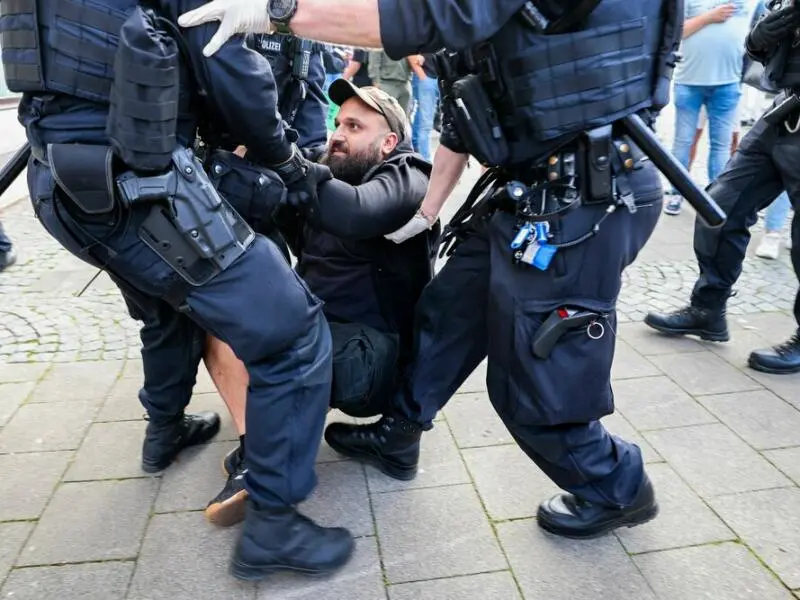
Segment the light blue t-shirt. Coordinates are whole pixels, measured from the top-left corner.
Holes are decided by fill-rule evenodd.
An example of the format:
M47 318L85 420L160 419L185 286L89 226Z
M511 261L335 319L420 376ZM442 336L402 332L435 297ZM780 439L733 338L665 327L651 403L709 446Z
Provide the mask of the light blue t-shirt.
M682 41L681 50L684 59L678 63L674 73L674 81L681 84L692 85L722 85L740 82L742 75L745 39L750 29L754 15L759 4L759 0L685 0L685 18L689 19L707 12L721 5L733 4L737 7L735 12L726 22L709 24Z

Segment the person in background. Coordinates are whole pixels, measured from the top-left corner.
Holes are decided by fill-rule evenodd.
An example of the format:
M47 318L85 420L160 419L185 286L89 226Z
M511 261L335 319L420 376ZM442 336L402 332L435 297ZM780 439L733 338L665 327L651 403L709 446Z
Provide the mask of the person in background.
M412 118L412 141L414 149L427 160L431 160L431 135L438 106L439 96L438 81L432 54L425 54L416 59L411 56L409 60L414 71L412 78L412 91L414 108Z
M4 231L1 221L0 223L0 273L15 263L17 259L11 240Z
M755 251L755 255L760 258L776 260L780 256L782 237L782 231L790 212L791 206L791 202L786 192L784 190L767 209L765 217L765 233L761 241ZM791 251L792 245L791 235L786 237L784 244L787 249Z
M374 86L385 91L399 102L408 115L410 111L411 93L411 82L412 62L407 59L393 60L382 50L370 51L368 67L368 72Z

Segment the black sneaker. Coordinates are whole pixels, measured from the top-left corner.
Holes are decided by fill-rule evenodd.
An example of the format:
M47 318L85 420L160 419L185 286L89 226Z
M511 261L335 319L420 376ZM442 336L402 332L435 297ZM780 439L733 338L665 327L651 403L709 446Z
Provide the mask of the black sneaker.
M416 475L420 450L421 426L405 419L384 415L379 421L364 425L354 425L340 422L332 423L326 428L324 436L327 443L336 451L344 455L372 464L390 477L405 481L413 479Z
M771 348L758 350L752 352L749 357L748 362L749 367L758 371L773 374L790 374L800 371L800 332L796 332L790 340L783 344Z
M248 494L244 486L244 478L247 471L243 460L239 460L234 469L229 475L226 484L220 493L210 501L204 513L208 521L216 526L228 527L240 522L244 519Z
M235 472L243 459L241 451L242 449L240 445L230 452L223 458L222 467L226 476L229 476Z
M719 342L725 342L729 340L729 335L726 318L725 309L716 310L706 309L692 306L688 306L670 313L658 313L652 312L648 313L644 320L645 324L662 333L673 335L697 335L703 340Z
M540 505L537 514L537 523L542 529L559 536L575 539L589 539L601 536L619 527L633 527L647 522L655 518L659 511L652 485L646 473L639 492L632 506L619 509L596 505L566 493L558 494Z
M142 454L142 469L148 473L156 473L167 468L184 448L204 443L213 438L218 432L220 428L220 418L218 414L213 412L203 412L195 415L190 414L182 415L166 421L149 421L146 431Z

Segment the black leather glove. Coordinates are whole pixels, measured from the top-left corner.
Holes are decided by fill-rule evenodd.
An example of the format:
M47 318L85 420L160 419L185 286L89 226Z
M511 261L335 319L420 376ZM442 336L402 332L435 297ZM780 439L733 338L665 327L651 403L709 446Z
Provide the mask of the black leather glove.
M748 51L754 55L770 54L777 48L778 44L790 35L794 29L800 26L800 11L794 4L769 13L757 22L746 38L746 46Z
M293 206L298 207L308 204L315 204L317 193L317 185L321 182L332 178L330 171L327 167L309 161L297 147L293 144L291 157L283 163L271 167L282 179L287 189L287 202Z

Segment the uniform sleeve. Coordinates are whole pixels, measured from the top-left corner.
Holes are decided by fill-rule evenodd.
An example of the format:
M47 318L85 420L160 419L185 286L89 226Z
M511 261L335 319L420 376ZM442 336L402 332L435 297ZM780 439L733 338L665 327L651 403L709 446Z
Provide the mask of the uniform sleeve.
M246 47L242 36L235 36L225 43L217 53L208 58L203 56L202 49L208 43L218 27L218 23L214 22L181 30L191 55L196 75L207 92L207 103L211 114L206 117L222 120L228 133L248 149L248 157L264 165L275 165L288 159L291 154L291 146L285 135L283 124L277 109L278 91L267 59L257 52ZM182 0L168 4L173 22L177 21L177 16L202 4L199 0Z
M428 186L429 174L416 166L413 160L399 163L385 164L368 182L355 186L334 179L321 184L318 189L318 209L313 216L307 215L308 222L318 228L345 239L367 239L381 237L396 230L412 218L422 201Z
M527 0L378 0L379 6L381 39L386 53L395 60L411 55L437 51L445 47L452 50L462 50L491 37L522 8Z

